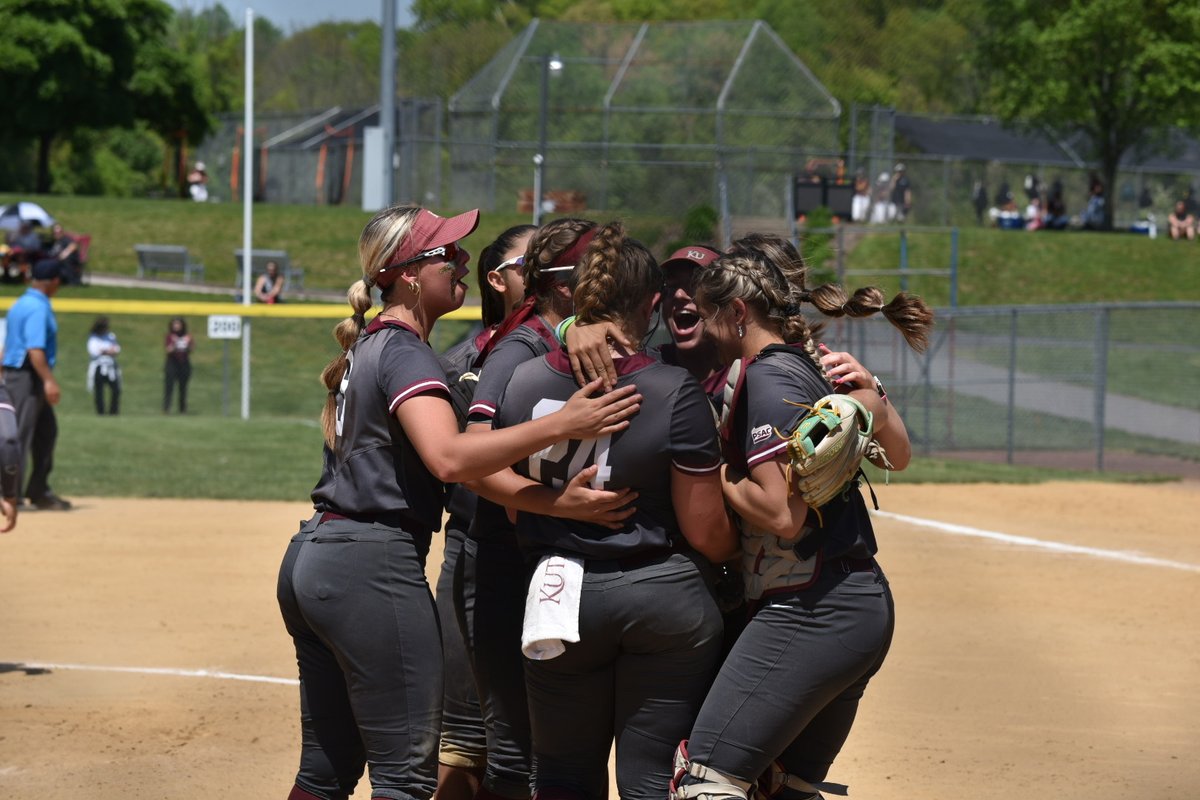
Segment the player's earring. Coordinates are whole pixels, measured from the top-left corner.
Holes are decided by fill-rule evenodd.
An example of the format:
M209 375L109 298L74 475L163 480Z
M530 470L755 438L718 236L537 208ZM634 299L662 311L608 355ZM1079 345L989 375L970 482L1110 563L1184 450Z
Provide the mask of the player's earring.
M744 326L739 322L736 327L737 334L739 339L744 338L745 330Z
M412 291L414 295L414 299L419 299L421 291L421 287L419 283L414 281L408 283L408 288Z

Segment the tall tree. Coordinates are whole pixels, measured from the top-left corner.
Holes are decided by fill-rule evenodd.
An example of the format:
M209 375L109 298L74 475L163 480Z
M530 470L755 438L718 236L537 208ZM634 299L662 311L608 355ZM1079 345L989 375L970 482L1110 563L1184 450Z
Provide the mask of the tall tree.
M161 129L190 123L189 135L198 140L212 126L202 109L196 108L196 94L189 80L192 74L164 44L172 9L161 0L3 0L0 5L0 75L10 113L7 123L15 134L37 141L36 191L44 192L50 189L49 157L55 139L85 128L129 127L140 118Z
M1124 155L1161 143L1172 127L1200 128L1200 4L1170 0L994 0L984 6L985 20L977 52L981 74L988 80L992 109L1005 120L1043 125L1063 137L1084 133L1092 157L1099 162L1108 197L1103 225L1112 228L1113 194L1118 167Z

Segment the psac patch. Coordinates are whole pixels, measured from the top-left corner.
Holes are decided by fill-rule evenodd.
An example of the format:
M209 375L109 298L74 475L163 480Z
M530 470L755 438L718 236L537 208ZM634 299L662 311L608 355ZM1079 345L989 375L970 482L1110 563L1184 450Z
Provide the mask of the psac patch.
M751 434L753 443L758 444L770 438L773 434L773 428L769 423L752 429Z

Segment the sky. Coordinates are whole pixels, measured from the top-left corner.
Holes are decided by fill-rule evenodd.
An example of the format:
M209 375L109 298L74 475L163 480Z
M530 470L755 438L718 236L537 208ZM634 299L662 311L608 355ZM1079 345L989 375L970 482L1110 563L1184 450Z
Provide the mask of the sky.
M196 11L221 3L240 25L248 5L256 15L267 18L286 33L327 21L357 21L366 20L381 21L383 0L166 0L169 4L177 8L189 7ZM391 0L397 3L397 25L404 28L412 24L412 17L409 0Z

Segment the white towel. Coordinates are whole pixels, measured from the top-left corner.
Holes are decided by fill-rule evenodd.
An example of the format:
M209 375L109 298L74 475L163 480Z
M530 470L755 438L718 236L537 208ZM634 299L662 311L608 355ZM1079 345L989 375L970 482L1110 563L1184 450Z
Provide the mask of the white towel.
M542 557L533 575L527 596L522 637L522 653L532 660L549 660L565 652L564 642L579 642L579 611L583 577L583 560L556 555Z

